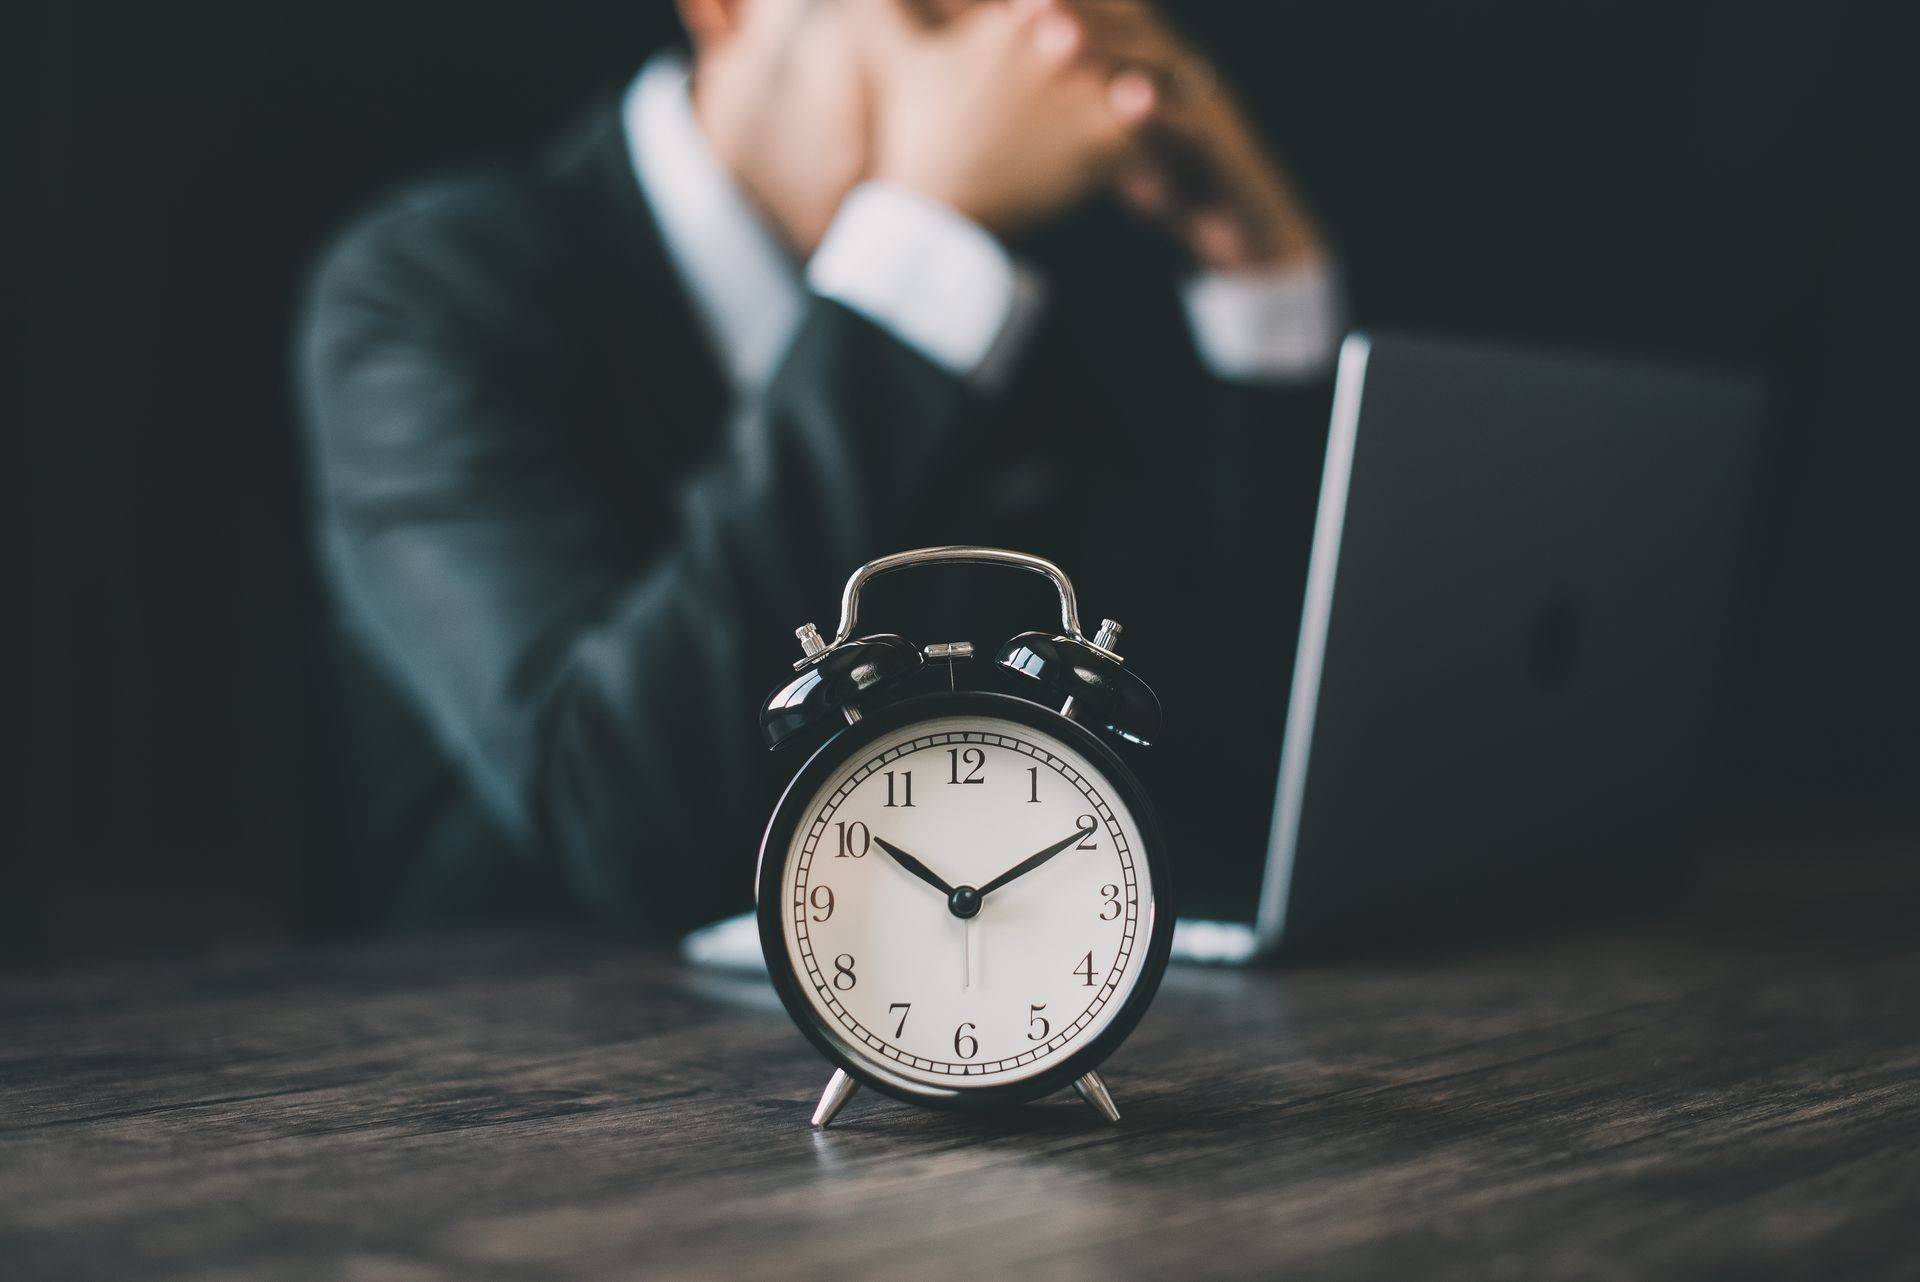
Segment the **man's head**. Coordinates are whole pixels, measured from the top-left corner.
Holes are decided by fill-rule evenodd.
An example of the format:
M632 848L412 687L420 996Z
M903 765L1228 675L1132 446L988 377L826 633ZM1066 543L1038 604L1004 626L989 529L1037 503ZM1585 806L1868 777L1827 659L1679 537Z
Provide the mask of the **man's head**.
M677 0L694 48L693 103L703 131L741 186L797 254L805 255L819 242L846 192L862 178L867 160L870 90L859 37L859 12L869 0Z
M1322 256L1318 232L1233 97L1143 0L677 0L695 49L693 98L700 126L722 161L797 257L813 252L851 188L869 176L918 192L999 234L1016 232L1117 181L1124 200L1169 229L1204 266L1225 270L1297 266Z

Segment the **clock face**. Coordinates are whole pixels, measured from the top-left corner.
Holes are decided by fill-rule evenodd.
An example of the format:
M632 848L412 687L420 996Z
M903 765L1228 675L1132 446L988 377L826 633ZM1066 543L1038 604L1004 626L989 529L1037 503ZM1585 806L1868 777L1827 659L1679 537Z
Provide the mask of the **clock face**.
M1022 723L984 714L917 721L874 740L834 767L805 803L785 852L780 887L785 958L812 1013L844 1046L890 1077L957 1090L1014 1083L1047 1071L1088 1046L1116 1017L1148 968L1155 899L1140 825L1110 781L1072 744Z

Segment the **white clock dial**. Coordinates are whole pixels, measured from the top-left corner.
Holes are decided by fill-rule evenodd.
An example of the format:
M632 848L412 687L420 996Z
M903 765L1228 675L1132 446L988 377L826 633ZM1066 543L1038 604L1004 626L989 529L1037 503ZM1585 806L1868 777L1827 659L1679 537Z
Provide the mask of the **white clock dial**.
M923 721L882 738L839 767L809 801L788 851L781 884L786 957L815 1013L858 1053L887 1073L926 1084L957 1088L1014 1082L1040 1073L1086 1045L1117 1015L1143 972L1152 931L1153 896L1140 828L1100 772L1079 752L1053 735L988 715Z

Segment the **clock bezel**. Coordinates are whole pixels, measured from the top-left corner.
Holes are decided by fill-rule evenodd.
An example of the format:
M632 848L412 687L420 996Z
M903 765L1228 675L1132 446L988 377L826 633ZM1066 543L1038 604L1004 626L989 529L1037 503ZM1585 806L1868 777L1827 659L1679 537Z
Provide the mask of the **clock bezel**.
M940 691L918 695L870 712L820 745L783 792L762 840L755 877L756 909L761 945L770 978L785 1008L808 1040L832 1063L869 1087L906 1102L957 1109L1003 1106L1026 1102L1060 1090L1097 1067L1129 1036L1158 991L1168 959L1174 925L1164 833L1155 808L1135 775L1110 745L1086 727L1042 705L1006 694L982 691ZM787 857L811 801L832 774L878 740L916 723L952 716L990 717L1009 721L1058 738L1078 751L1099 771L1103 785L1129 810L1140 833L1142 858L1150 875L1145 948L1137 981L1107 1025L1088 1044L1063 1054L1060 1062L1019 1081L961 1086L936 1085L894 1074L858 1051L840 1028L821 1017L807 998L803 980L788 962L781 888Z

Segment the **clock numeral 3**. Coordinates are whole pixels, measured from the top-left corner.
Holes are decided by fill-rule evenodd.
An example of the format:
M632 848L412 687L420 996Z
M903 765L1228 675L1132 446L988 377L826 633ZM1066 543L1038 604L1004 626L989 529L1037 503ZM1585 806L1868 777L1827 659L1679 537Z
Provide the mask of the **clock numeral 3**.
M1030 1005L1030 1029L1028 1035L1029 1039L1036 1042L1044 1041L1050 1034L1050 1025L1048 1020L1040 1013L1046 1009L1046 1003Z
M835 857L845 857L862 858L867 855L871 842L870 830L864 822L856 820L850 823L837 820L836 825L839 835L839 847Z
M1094 816L1090 814L1083 814L1076 819L1076 825L1084 837L1076 846L1076 850L1098 850L1098 843L1096 835L1098 824Z
M950 760L950 784L984 784L985 780L980 776L984 765L984 750L975 746L963 749L948 749ZM962 778L961 769L963 764L969 768L966 776Z
M812 907L818 911L811 917L814 922L824 922L830 919L834 911L835 897L831 888L823 884L815 886L809 894L809 901Z
M912 797L912 771L900 771L901 799L898 808L914 808ZM896 783L894 771L884 772L887 783L887 798L884 804L887 808L896 807Z
M1074 973L1083 979L1083 986L1095 986L1095 973L1092 955L1090 950L1083 958L1080 964L1074 968Z
M834 987L843 991L851 990L856 986L857 978L854 972L855 960L852 955L843 953L834 958L835 974L832 981Z
M966 1022L959 1025L954 1038L954 1052L963 1060L973 1058L978 1052L978 1040L968 1032L978 1027L974 1023Z
M911 1008L911 1003L903 1002L889 1004L889 1013L896 1011L901 1012L894 1035L897 1039L902 1036L904 1031L904 1025Z
M1103 903L1100 913L1100 919L1104 921L1114 920L1121 915L1121 907L1118 899L1119 889L1116 884L1107 884L1100 887L1100 892L1103 897Z

